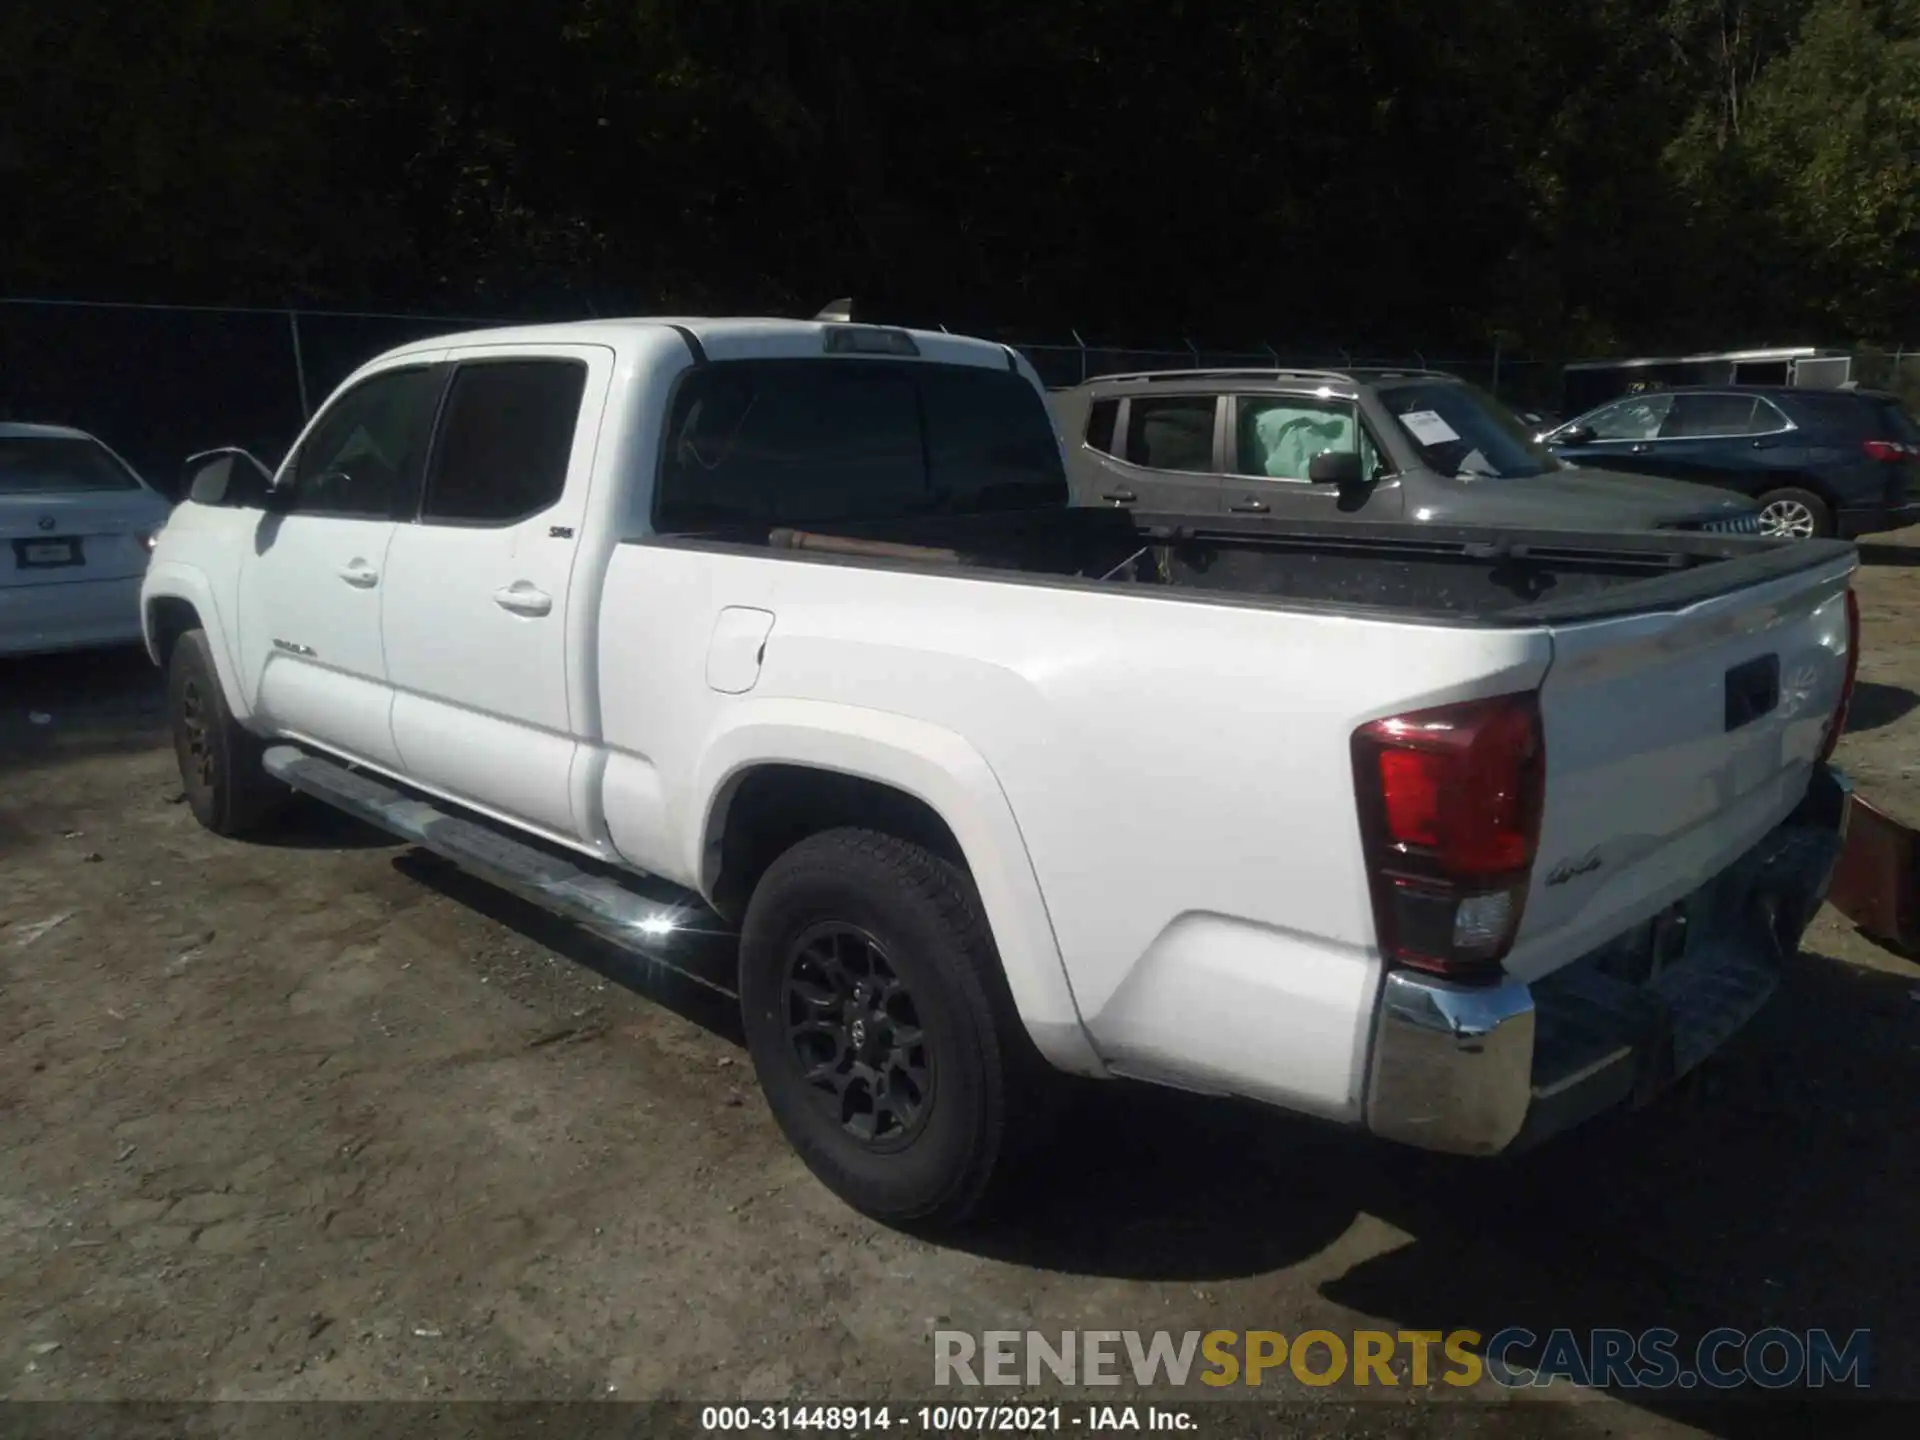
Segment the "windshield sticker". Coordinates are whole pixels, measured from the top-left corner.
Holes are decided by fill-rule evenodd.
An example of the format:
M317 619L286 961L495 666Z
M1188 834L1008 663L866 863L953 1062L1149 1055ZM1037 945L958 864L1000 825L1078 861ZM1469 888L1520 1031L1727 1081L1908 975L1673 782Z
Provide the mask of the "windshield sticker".
M1412 435L1424 446L1439 445L1458 440L1460 436L1438 413L1430 410L1408 412L1400 417L1401 422Z

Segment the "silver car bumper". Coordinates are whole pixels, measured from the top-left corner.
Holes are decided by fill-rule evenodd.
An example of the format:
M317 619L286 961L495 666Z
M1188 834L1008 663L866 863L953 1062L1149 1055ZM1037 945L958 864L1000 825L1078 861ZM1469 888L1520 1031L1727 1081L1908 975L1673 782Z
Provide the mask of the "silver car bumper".
M140 594L142 578L128 577L36 585L0 586L0 656L12 657L138 643L142 637Z
M1365 1113L1368 1129L1383 1137L1433 1150L1484 1155L1526 1147L1618 1105L1644 1103L1725 1044L1775 993L1783 966L1823 901L1844 841L1850 785L1838 771L1822 767L1798 811L1737 862L1677 905L1657 931L1652 922L1530 986L1513 979L1489 986L1463 986L1405 970L1388 973L1376 1019ZM1678 923L1688 936L1683 956L1662 967L1657 952Z

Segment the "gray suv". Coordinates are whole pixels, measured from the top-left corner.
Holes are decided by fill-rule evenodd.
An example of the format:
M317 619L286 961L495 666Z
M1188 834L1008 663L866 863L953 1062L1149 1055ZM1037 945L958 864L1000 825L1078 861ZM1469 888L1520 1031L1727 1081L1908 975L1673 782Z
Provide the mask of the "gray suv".
M1531 429L1495 398L1456 377L1433 371L1379 370L1192 370L1099 377L1049 396L1065 445L1075 504L1188 515L1249 514L1288 519L1353 518L1546 529L1615 530L1669 528L1758 533L1759 507L1724 490L1567 463L1535 440Z

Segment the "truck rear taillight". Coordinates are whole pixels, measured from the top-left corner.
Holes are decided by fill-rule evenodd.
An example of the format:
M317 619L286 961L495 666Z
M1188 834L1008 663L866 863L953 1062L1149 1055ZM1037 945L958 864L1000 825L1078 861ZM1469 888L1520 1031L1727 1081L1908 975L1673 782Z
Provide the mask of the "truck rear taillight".
M1537 847L1544 794L1544 742L1537 692L1525 692L1376 720L1355 731L1352 744L1357 796L1378 935L1383 954L1393 963L1461 979L1494 978L1518 931Z
M1860 645L1860 620L1857 596L1850 586L1845 595L1847 649L1841 694L1820 752L1820 761L1824 763L1830 759L1845 729L1856 683Z
M1869 458L1879 462L1896 463L1912 458L1920 458L1920 448L1912 447L1898 442L1874 439L1863 442L1862 448Z

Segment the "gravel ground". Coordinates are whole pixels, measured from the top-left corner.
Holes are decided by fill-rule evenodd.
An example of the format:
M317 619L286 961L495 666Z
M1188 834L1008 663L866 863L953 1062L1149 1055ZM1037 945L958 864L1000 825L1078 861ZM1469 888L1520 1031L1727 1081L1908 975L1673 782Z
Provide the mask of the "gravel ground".
M1403 1152L1263 1112L1131 1087L1096 1086L1009 1215L969 1236L932 1245L870 1224L826 1195L785 1148L761 1102L724 993L636 963L408 849L315 809L296 809L272 843L224 843L199 830L181 799L154 678L142 655L0 663L0 1394L15 1400L822 1399L898 1403L930 1394L932 1330L1478 1328L1787 1326L1874 1330L1876 1389L1920 1399L1919 1167L1909 1136L1920 1069L1920 971L1823 913L1778 1003L1727 1053L1663 1103L1511 1162L1464 1163ZM1562 1385L1524 1398L1268 1388L1240 1426L1309 1434L1750 1434L1769 1421L1805 1433L1782 1400L1698 1409L1679 1396L1577 1394ZM1842 759L1874 800L1920 823L1920 547L1866 547L1863 684ZM1874 1426L1857 1406L1820 1416L1834 1434Z

